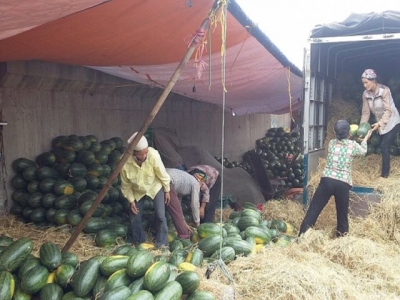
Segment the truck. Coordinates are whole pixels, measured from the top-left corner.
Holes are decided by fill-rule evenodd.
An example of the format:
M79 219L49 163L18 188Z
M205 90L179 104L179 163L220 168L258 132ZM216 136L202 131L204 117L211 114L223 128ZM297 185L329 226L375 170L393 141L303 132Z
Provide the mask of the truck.
M311 173L317 168L320 157L325 155L324 143L326 138L328 119L328 108L331 101L335 101L335 96L343 83L347 83L350 87L347 92L355 92L348 97L356 97L361 106L363 87L361 81L361 75L364 70L370 68L375 70L378 75L378 81L391 89L397 108L400 109L400 86L390 86L393 78L399 78L397 85L400 83L400 12L392 11L385 11L381 13L352 14L342 22L316 26L311 32L304 51L302 118L302 135L304 159L303 201L305 205L309 197L306 187ZM343 81L343 73L348 77Z

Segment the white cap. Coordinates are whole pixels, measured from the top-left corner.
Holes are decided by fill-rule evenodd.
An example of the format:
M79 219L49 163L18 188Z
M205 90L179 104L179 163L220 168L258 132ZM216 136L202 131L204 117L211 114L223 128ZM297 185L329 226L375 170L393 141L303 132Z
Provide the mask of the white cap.
M148 148L148 142L145 136L142 136L140 140L139 140L137 144L134 148L135 151L140 151L144 149ZM128 140L128 144L130 144L133 140L137 134L139 132L135 132Z

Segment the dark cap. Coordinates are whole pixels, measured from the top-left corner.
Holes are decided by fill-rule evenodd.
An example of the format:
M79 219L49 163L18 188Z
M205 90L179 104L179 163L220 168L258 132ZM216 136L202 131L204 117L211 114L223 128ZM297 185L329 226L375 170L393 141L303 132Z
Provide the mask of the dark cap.
M348 121L346 120L338 120L335 125L334 128L334 130L338 139L342 139L347 138L348 134L350 130L350 125Z
M336 133L338 133L342 131L349 131L350 129L350 125L348 121L346 120L338 120L335 125L334 129Z

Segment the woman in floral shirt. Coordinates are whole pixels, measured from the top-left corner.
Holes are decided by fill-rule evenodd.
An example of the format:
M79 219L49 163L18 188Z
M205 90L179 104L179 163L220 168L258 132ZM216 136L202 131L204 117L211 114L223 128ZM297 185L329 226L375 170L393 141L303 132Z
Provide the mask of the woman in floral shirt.
M345 120L338 120L334 128L336 135L336 139L331 140L328 147L328 154L326 166L324 170L318 187L311 201L305 217L301 225L299 235L303 234L307 229L314 226L321 212L328 202L331 196L335 197L337 217L337 236L342 236L347 233L349 228L348 221L349 194L352 184L352 161L355 156L364 156L367 151L367 142L371 135L371 129L360 144L355 141L349 139L350 124Z

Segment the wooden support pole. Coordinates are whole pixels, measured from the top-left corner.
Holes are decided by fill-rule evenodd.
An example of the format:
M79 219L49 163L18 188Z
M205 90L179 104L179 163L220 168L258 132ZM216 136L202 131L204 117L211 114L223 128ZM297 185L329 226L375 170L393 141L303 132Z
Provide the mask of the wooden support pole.
M183 58L174 72L170 80L143 124L123 155L116 167L101 190L94 202L81 221L75 229L70 238L63 247L62 252L67 252L73 244L98 206L101 202L114 181L121 171L129 156L133 154L133 150L136 145L154 119L176 82L178 80L183 69L193 54L200 40L197 38L193 38ZM200 27L201 32L205 32L209 26L210 22L209 16L213 13L215 14L220 7L217 0L216 0L209 15L202 23Z

